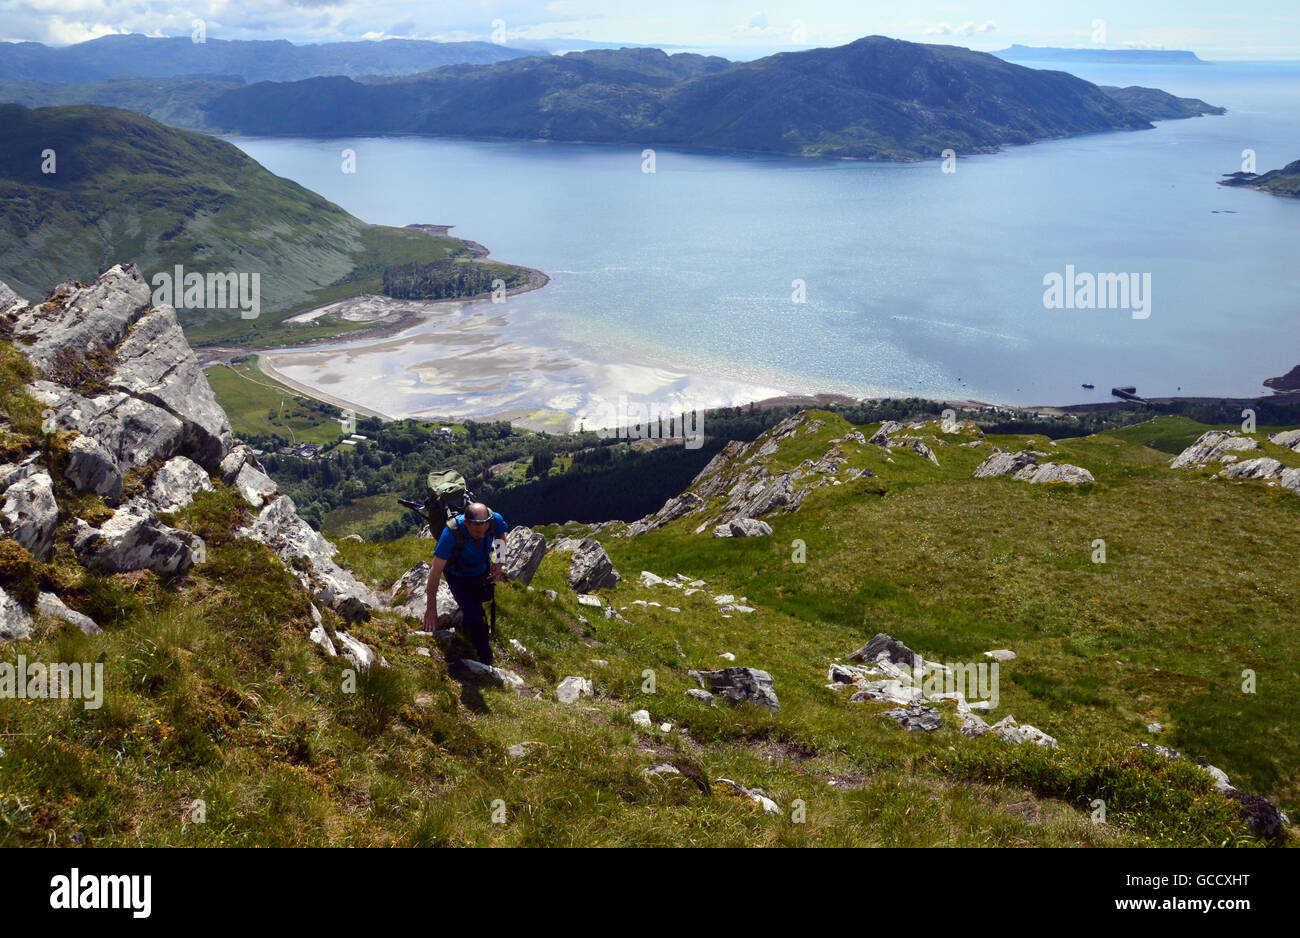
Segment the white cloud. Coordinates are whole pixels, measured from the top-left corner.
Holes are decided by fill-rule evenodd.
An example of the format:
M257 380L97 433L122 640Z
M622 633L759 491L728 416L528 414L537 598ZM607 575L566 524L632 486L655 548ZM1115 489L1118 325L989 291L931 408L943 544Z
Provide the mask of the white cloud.
M977 24L973 22L968 22L957 26L944 22L928 24L923 31L930 35L949 35L970 36L980 33L987 33L996 30L996 24L992 21L987 21L982 24Z

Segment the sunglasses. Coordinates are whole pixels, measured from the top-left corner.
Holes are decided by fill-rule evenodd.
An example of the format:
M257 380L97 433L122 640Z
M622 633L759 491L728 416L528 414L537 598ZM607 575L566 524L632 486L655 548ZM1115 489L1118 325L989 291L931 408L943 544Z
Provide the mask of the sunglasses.
M479 525L484 525L488 524L491 519L474 519L466 519L466 523L470 524Z

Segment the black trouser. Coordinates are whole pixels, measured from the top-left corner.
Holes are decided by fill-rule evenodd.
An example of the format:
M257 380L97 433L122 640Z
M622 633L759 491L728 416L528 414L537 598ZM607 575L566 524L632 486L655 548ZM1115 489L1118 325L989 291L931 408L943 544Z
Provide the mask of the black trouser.
M472 576L458 576L447 571L445 575L448 586L462 613L462 631L474 646L480 662L489 665L493 664L493 656L482 603L490 602L494 595L494 584L488 581L488 573Z

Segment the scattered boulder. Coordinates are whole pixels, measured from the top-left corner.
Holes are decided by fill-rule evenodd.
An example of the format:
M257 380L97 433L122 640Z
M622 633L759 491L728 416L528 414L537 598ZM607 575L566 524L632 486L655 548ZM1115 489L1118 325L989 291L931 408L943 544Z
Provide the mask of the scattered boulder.
M852 661L874 663L880 660L882 655L890 662L905 667L913 667L915 662L921 660L920 656L903 643L887 633L878 633L867 643L852 653L849 657Z
M262 470L250 462L246 462L239 469L231 483L231 487L247 502L255 509L261 509L279 490L277 484Z
M700 684L702 688L735 703L747 701L776 713L781 709L774 687L772 675L766 671L743 667L730 667L715 671L689 672Z
M466 676L502 687L510 687L517 692L524 687L524 681L522 677L510 670L485 664L475 659L469 658L463 658L454 662L453 676L462 679Z
M1283 470L1279 480L1282 486L1300 494L1300 468L1288 468Z
M652 727L652 721L647 710L642 709L633 712L630 716L631 721L634 725L648 729Z
M569 587L578 593L590 593L603 588L614 588L620 578L603 546L596 539L584 538L573 549L573 554L568 576Z
M669 763L656 763L642 770L643 776L650 777L662 775L682 775L681 771L675 766Z
M581 697L593 695L593 688L590 680L579 676L568 676L556 688L556 697L561 703L570 704L575 702Z
M753 537L771 535L772 529L766 522L751 518L738 518L715 527L713 536L717 538L724 537Z
M989 728L1005 742L1017 745L1030 742L1045 748L1054 749L1058 748L1057 740L1031 725L1018 725L1013 716L1009 715Z
M750 789L730 779L720 778L716 780L717 784L724 784L742 794L761 806L768 815L782 815L781 808L775 802L759 789Z
M155 474L149 485L144 498L145 503L155 511L165 513L178 511L191 504L195 495L201 491L214 491L206 470L187 457L178 455L167 461Z
M513 759L519 759L527 757L535 750L543 748L549 748L547 744L537 741L525 741L510 746L507 750L507 755Z
M1032 452L1024 451L1013 453L1000 451L994 453L984 460L976 469L973 474L973 478L988 478L1016 474L1027 468L1037 466L1037 459Z
M1070 464L1060 464L1049 462L1040 465L1024 467L1015 473L1014 478L1018 480L1033 483L1053 483L1080 484L1096 482L1090 471Z
M961 734L970 738L976 738L990 731L991 727L978 715L972 712L968 712L960 715L962 723L958 730Z
M1014 652L1008 649L997 649L984 652L985 656L996 660L1000 662L1015 660L1017 656Z
M932 732L938 729L942 723L942 718L940 713L936 708L919 704L915 704L907 706L884 711L884 715L894 719L900 726L909 731Z
M705 690L698 688L692 688L685 691L685 695L706 704L712 706L716 706L716 702L713 694Z

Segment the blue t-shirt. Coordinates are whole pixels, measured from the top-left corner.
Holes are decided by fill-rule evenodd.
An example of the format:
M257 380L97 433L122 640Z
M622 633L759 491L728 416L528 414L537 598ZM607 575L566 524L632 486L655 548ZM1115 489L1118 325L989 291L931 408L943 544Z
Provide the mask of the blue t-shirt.
M455 571L448 568L446 572L452 575L475 576L488 572L493 538L503 538L509 527L499 513L493 512L491 516L494 523L488 526L488 533L481 539L475 539L466 524L464 513L457 515L455 520L462 533L462 543L457 554L457 537L450 528L444 528L435 547L434 556L451 562L454 553L459 567Z

